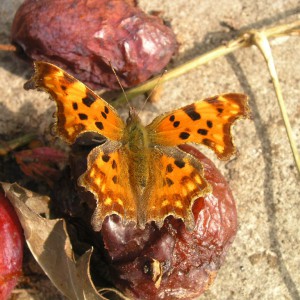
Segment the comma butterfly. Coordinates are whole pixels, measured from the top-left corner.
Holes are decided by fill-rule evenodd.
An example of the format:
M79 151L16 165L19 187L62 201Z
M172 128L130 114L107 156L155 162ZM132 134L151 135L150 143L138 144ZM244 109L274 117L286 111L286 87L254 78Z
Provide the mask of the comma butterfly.
M235 152L230 130L234 121L240 118L248 117L249 111L246 95L241 94L229 93L205 99L161 115L156 118L149 125L144 126L134 109L130 108L126 123L122 120L114 108L82 83L61 69L52 64L44 62L35 62L35 75L24 85L24 89L42 89L49 93L56 102L57 106L57 129L60 136L68 143L73 143L79 135L85 132L95 132L103 136L107 139L105 143L94 148L88 156L87 170L79 179L79 185L94 194L97 204L92 220L93 230L100 230L105 217L114 214L120 215L125 222L133 221L140 227L144 227L147 222L154 221L160 226L168 215L172 215L185 221L187 228L192 229L194 225L192 210L193 203L197 198L210 192L211 188L204 176L203 167L199 161L191 155L179 149L178 145L190 142L204 145L212 149L220 159L226 159Z

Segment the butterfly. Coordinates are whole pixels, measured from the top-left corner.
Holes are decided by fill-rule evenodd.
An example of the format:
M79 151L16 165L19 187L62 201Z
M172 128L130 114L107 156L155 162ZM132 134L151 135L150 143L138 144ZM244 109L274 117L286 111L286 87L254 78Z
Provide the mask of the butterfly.
M55 65L46 62L38 61L35 65L35 73L31 79L25 83L24 88L43 90L50 94L57 104L56 121L57 134L68 143L72 143L82 134L86 132L95 132L106 138L105 143L94 148L89 154L87 160L87 169L78 180L78 184L94 195L96 202L96 206L92 219L92 224L95 231L100 231L105 218L110 215L117 214L126 222L133 222L142 229L149 221L155 221L158 226L162 226L164 219L170 215L184 220L186 227L191 230L194 226L192 208L195 200L211 192L211 185L207 182L201 163L193 156L179 149L178 145L191 142L204 145L213 150L219 159L228 159L235 151L231 134L231 127L236 119L249 117L249 109L246 95L234 93L224 94L205 99L161 115L156 118L149 125L144 126L134 108L129 108L129 116L125 123L120 117L115 109L103 99L82 83Z

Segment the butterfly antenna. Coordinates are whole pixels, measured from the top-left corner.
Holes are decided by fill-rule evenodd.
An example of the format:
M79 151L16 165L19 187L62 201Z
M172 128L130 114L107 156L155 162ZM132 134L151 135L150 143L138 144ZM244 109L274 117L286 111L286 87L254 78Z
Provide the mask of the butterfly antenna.
M131 107L125 91L122 85L116 72L113 66L112 65L111 61L109 61L110 66L114 74L121 89L123 93L127 103L129 107Z
M157 89L160 83L163 76L167 71L168 70L164 70L161 74L157 81L156 85L155 86L148 95L143 104L141 108L138 113L138 116L140 112L143 111L144 108L148 101L152 95Z

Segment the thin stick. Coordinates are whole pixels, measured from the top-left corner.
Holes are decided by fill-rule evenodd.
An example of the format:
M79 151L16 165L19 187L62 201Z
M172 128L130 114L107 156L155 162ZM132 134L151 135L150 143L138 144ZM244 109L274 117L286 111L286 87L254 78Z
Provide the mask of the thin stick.
M269 72L273 83L277 98L278 102L284 122L286 131L294 158L299 174L300 172L300 158L297 149L290 122L287 113L284 101L280 84L276 70L269 42L264 32L256 32L253 36L253 43L258 47L265 59L268 66Z
M229 42L225 45L220 46L213 50L197 57L171 70L169 70L167 74L165 74L161 80L162 83L172 79L180 76L208 62L231 53L241 48L248 47L253 45L252 35L258 31L250 31L243 34L236 39ZM264 32L267 38L273 38L286 35L299 35L300 20L293 22L288 24L280 25L268 28L264 30ZM131 99L135 97L140 94L146 93L148 91L153 89L160 77L161 76L157 76L150 80L137 87L127 90L126 93L128 99ZM114 102L114 106L118 107L123 103L125 99L124 95L120 95Z

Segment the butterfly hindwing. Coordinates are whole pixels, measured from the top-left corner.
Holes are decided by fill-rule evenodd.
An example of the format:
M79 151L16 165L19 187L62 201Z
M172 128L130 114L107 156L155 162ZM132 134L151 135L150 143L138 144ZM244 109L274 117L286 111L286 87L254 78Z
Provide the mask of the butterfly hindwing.
M231 131L231 127L235 120L249 116L249 110L247 102L247 97L243 94L236 94L232 93L220 95L202 100L181 108L172 112L160 116L147 126L149 133L151 143L168 146L173 146L191 142L205 145L211 148L220 159L226 159L236 151L232 141Z
M90 153L88 157L87 171L78 179L78 184L94 194L96 201L96 208L93 215L92 222L93 228L97 231L101 229L102 223L106 216L117 214L126 222L132 221L136 222L137 217L136 215L137 211L135 197L129 181L128 160L126 155L118 144L112 145L114 143L107 141L106 143L93 149Z
M204 178L203 168L200 162L191 155L175 147L156 147L151 154L151 170L149 184L144 194L146 198L147 208L146 223L154 219L157 224L161 226L165 217L171 215L184 220L187 227L192 230L194 223L194 219L192 213L192 207L195 200L211 191L211 187Z
M73 143L80 133L89 131L96 132L112 140L121 140L124 127L124 123L113 107L82 83L58 67L52 64L44 62L35 62L35 74L31 80L25 84L25 89L42 89L49 93L56 102L57 106L57 129L59 134L69 143Z

